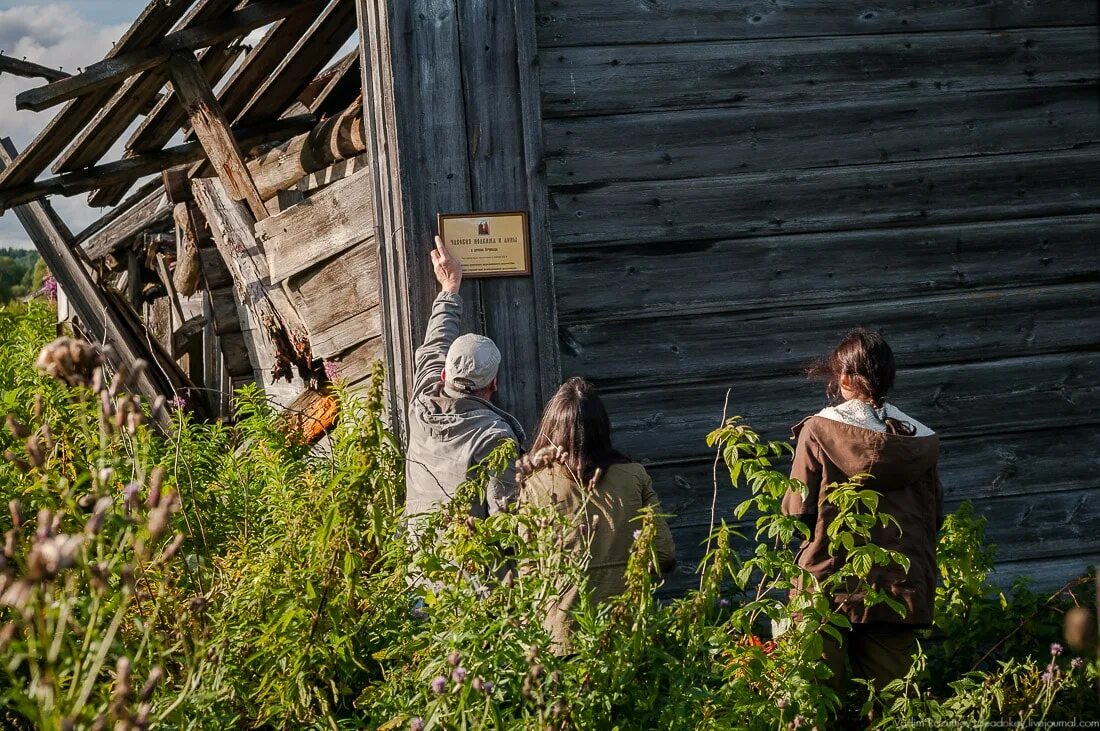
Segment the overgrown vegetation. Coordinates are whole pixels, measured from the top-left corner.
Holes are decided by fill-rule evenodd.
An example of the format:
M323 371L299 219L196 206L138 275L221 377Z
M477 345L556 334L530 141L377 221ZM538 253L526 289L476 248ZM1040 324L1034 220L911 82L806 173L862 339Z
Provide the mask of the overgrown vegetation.
M47 273L44 263L34 249L0 248L0 304L4 304L30 295L40 290Z
M52 314L43 303L0 311L0 399L9 419L0 436L0 497L12 507L0 521L6 540L0 583L0 650L4 722L14 728L317 728L772 729L826 727L842 706L822 682L821 637L846 625L820 592L805 592L788 604L784 592L801 572L787 547L805 528L777 508L790 482L776 466L789 445L765 441L736 419L709 437L724 459L742 501L736 515L758 514L755 553L736 556L730 523L718 522L699 570L699 589L667 603L654 599L651 515L640 521L624 595L603 606L580 606L573 657L556 657L540 621L561 575L580 578L581 562L558 549L560 532L576 529L551 513L525 512L474 521L456 507L431 518L432 547L413 553L401 532L402 452L383 423L379 372L364 396L341 393L341 417L325 453L313 453L286 431L257 390L239 393L235 426L193 423L183 413L170 413L162 435L145 423L168 406L146 404L126 393L127 374L71 377L72 387L34 373L32 366L52 329ZM966 725L995 720L1015 723L1096 718L1096 666L1057 647L1065 609L1092 602L1087 581L1048 600L1018 586L1005 595L988 582L992 553L983 540L983 523L965 506L947 521L940 547L943 587L937 595L937 637L928 640L912 674L875 699L877 729L923 718ZM833 526L834 540L850 547L841 580L860 581L874 564L903 560L868 543L871 523L891 519L877 513L876 495L856 481L832 491L844 517ZM95 353L68 343L53 350L44 365L61 375L94 361ZM498 453L463 490L476 491L504 456ZM789 623L789 630L771 639L770 621ZM852 698L856 714L867 692Z

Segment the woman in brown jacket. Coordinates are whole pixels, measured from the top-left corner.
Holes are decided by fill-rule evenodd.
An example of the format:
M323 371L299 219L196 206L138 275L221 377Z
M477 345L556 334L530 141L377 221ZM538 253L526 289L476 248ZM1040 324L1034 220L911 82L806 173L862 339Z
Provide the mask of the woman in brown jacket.
M794 429L797 444L791 475L808 486L807 497L789 491L782 504L785 514L800 516L810 529L812 536L799 547L796 562L820 582L835 572L844 559L843 550L829 544L827 529L837 510L827 499L829 485L841 484L860 474L872 475L863 485L881 494L878 511L893 516L898 525L875 524L870 538L874 544L909 557L909 571L896 564L873 567L868 584L905 606L904 617L884 603L866 606L861 591L833 595L834 606L852 622L852 630L843 632L842 644L825 638L825 659L834 673L832 684L838 694L843 693L848 663L854 676L870 680L878 688L908 673L916 646L916 630L932 623L937 573L936 536L943 520L943 494L937 471L939 439L933 431L885 401L895 379L895 360L891 348L879 333L858 329L849 333L830 355L810 368L810 376L824 378L833 405L802 421Z
M581 378L569 378L546 405L530 455L519 462L519 503L539 508L555 508L572 528L566 533L565 550L578 553L587 560L586 589L592 601L599 602L624 591L624 574L636 531L641 527L637 519L643 507L652 507L657 515L654 548L661 571L669 571L675 563L675 551L671 532L661 515L661 508L646 469L612 448L609 417L592 384ZM569 613L580 597L580 587L563 584L543 624L554 641L555 651L566 655L570 650L569 637L574 623Z

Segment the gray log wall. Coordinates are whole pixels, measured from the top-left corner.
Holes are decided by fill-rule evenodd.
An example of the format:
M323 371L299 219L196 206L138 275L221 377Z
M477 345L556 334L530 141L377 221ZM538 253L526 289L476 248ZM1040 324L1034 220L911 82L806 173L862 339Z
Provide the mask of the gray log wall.
M985 517L1003 578L1031 574L1041 587L1062 582L1100 558L1100 94L1100 38L1094 0L854 3L831 0L762 3L725 0L538 0L536 21L549 212L563 375L586 375L602 387L622 450L649 464L676 534L682 561L670 589L689 583L710 523L711 459L703 438L719 422L728 388L731 408L769 438L786 438L790 425L823 406L822 388L801 378L802 367L858 324L882 330L895 348L901 369L893 402L942 433L942 473L950 508L969 498ZM737 496L724 484L719 502L726 515Z

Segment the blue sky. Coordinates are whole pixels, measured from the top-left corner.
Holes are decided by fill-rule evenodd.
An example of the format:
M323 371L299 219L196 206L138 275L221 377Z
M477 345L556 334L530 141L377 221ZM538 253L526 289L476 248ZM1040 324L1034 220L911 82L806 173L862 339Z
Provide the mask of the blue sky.
M0 48L5 54L72 71L101 59L146 5L146 0L0 0ZM17 148L22 149L58 109L37 113L15 110L15 94L44 82L40 80L29 80L0 74L0 137L11 137ZM74 231L78 231L97 217L98 212L87 207L82 196L71 198L52 198L53 205ZM0 217L0 247L16 246L30 248L30 244L14 214L9 212Z

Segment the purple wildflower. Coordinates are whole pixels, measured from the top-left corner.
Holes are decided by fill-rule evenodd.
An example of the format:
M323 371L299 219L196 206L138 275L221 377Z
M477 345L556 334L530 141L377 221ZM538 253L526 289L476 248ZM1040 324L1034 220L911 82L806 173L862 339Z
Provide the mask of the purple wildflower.
M186 407L188 402L186 398L182 394L177 394L168 402L173 408L178 409L182 409Z
M486 695L492 694L495 684L491 681L483 681L483 689Z
M425 724L424 720L420 717L415 717L410 721L409 728L410 731L421 731L425 728Z
M340 375L340 368L338 363L330 360L323 361L323 366L326 378L331 381L336 380Z
M123 491L126 505L128 509L134 507L137 501L137 497L142 487L141 483L133 481L126 485Z
M1063 646L1056 642L1050 645L1050 651L1052 656L1057 656L1061 655L1064 650Z
M1052 669L1048 667L1048 669L1041 675L1041 679L1043 682L1048 684L1052 682L1054 677Z
M431 689L433 693L441 694L445 691L447 682L445 677L441 676L436 676L431 682Z
M55 278L51 275L47 275L43 280L39 293L51 301L57 301L58 284Z
M428 614L425 609L418 607L411 610L411 615L413 619L420 621L426 620L428 618Z
M1084 664L1084 660L1078 657L1077 658L1073 658L1070 664L1070 668L1075 671L1080 669Z
M725 598L721 598L717 600L717 606L722 609L730 607L730 601Z
M641 536L641 531L637 529L633 531L633 538L636 542Z
M457 684L463 683L466 677L467 673L466 669L460 666L456 667L452 673L452 677L453 681Z

